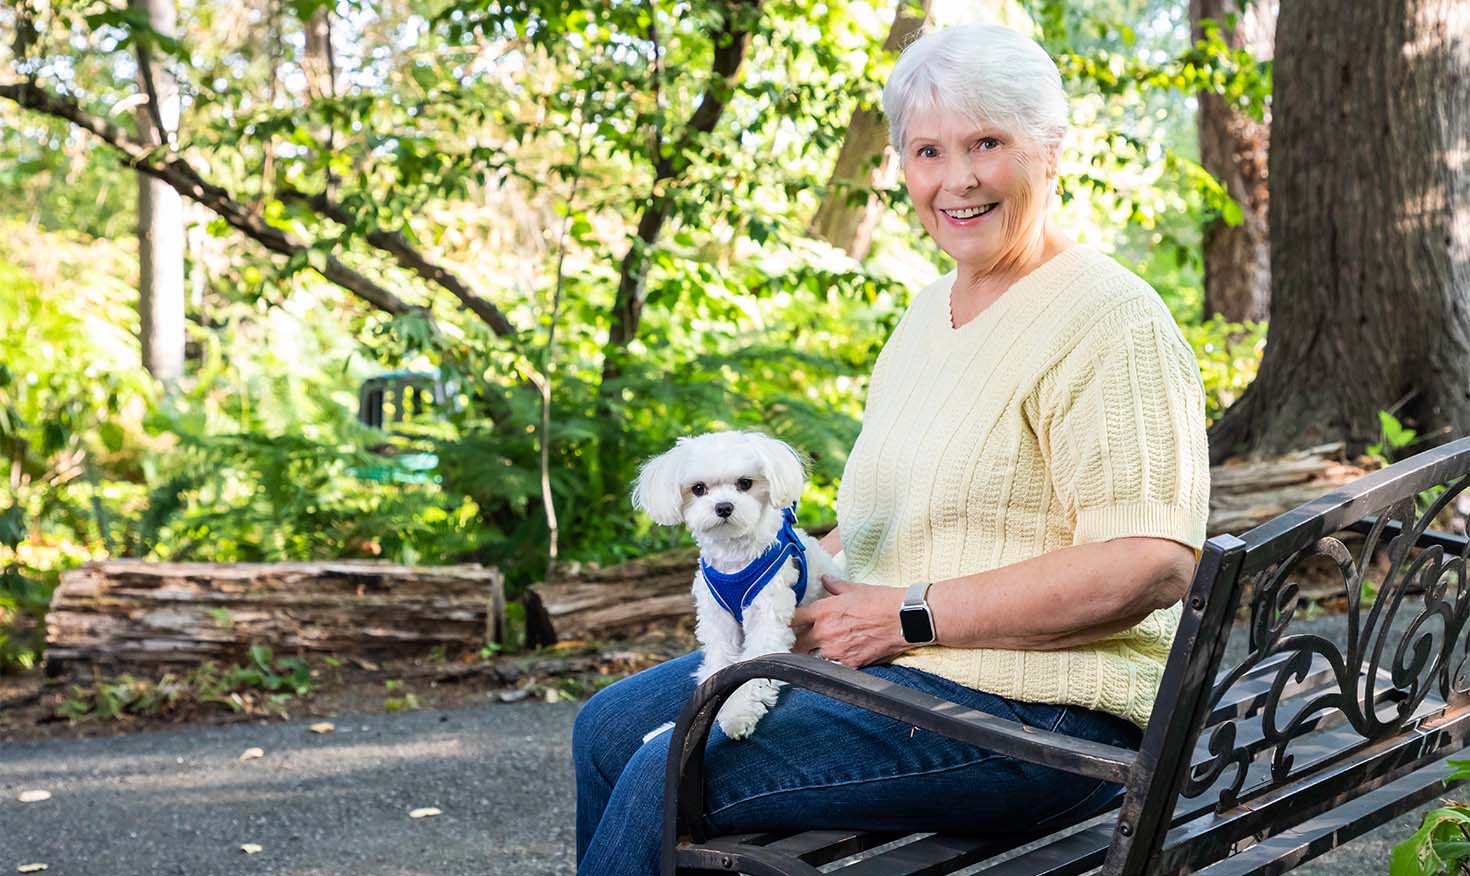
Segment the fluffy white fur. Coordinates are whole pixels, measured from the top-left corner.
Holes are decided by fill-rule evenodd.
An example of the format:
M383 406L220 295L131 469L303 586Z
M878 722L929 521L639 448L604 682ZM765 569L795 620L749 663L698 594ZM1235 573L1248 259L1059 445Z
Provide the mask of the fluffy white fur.
M760 433L727 431L680 439L674 448L644 464L633 491L633 502L660 525L686 524L698 545L704 562L722 573L736 573L766 551L782 528L782 511L798 499L805 485L805 466L790 445ZM701 571L696 571L692 589L696 607L696 636L703 649L703 661L695 676L700 683L729 664L766 654L790 652L796 638L790 622L797 604L792 585L799 573L792 559L743 612L742 625L714 599ZM778 697L780 682L756 679L741 687L723 706L717 720L725 734L736 739L747 738ZM809 534L796 530L806 547L808 578L803 604L826 595L820 579L823 574L842 575L842 570ZM720 505L729 505L727 517L716 512Z

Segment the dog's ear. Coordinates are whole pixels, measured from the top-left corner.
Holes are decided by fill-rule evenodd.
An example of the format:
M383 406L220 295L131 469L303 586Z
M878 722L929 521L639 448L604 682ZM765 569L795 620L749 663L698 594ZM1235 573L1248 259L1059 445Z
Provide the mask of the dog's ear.
M749 432L748 436L762 464L769 488L770 504L777 508L786 508L798 500L803 492L806 478L805 463L794 448L782 441L758 432Z
M674 448L661 455L648 460L641 468L632 493L633 504L647 513L654 522L661 525L675 525L682 522L682 486L680 479L684 457L687 451L685 439L681 438Z

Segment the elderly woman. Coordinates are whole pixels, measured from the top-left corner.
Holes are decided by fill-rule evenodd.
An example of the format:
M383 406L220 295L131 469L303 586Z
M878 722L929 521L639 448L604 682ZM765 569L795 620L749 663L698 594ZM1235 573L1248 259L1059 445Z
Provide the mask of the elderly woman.
M904 51L887 83L883 100L913 206L926 229L957 267L919 293L875 362L861 435L848 460L838 495L838 526L824 545L844 555L848 580L825 579L832 596L797 610L797 648L978 710L1098 742L1136 747L1151 709L1206 523L1208 478L1202 392L1196 364L1163 303L1148 285L1099 251L1067 239L1050 214L1068 108L1057 68L1038 45L1009 29L982 24L930 33ZM800 827L965 832L1046 827L1094 814L1115 796L1118 787L985 752L801 690L787 689L750 739L734 742L715 729L707 753L710 827L716 834ZM574 729L579 873L633 876L656 871L667 734L650 733L675 716L694 688L695 653L614 684L586 704Z

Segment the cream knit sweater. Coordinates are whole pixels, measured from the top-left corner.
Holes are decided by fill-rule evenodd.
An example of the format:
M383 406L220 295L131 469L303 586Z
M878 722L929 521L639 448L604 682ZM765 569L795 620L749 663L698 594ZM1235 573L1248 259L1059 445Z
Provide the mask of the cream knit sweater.
M1092 247L1076 244L1041 265L959 330L951 327L948 298L955 274L943 276L918 294L876 361L870 385L862 431L849 457L838 494L838 518L849 580L892 586L953 578L1002 567L1063 547L1127 536L1161 536L1198 549L1204 541L1209 483L1202 391L1197 362L1161 300L1146 283ZM1082 646L1050 651L929 647L908 652L893 662L1016 700L1079 705L1117 715L1143 726L1149 716L1181 610L1160 609L1127 631Z

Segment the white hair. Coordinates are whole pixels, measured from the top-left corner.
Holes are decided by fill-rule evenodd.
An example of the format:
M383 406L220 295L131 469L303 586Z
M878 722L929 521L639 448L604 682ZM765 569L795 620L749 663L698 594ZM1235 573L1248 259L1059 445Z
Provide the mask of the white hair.
M798 501L805 486L806 474L804 461L797 451L784 442L756 431L726 431L678 438L675 447L643 464L634 485L632 499L634 505L644 510L654 522L663 525L674 525L684 520L685 507L689 500L684 491L694 482L706 482L712 487L720 483L733 483L744 476L761 477L771 507L778 512Z
M890 139L902 162L907 124L913 113L935 109L956 112L980 124L993 124L1035 146L1040 152L1059 148L1068 126L1068 104L1057 65L1035 41L1012 29L995 24L970 24L930 32L908 45L896 63L883 91L883 103L890 127Z

